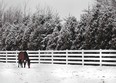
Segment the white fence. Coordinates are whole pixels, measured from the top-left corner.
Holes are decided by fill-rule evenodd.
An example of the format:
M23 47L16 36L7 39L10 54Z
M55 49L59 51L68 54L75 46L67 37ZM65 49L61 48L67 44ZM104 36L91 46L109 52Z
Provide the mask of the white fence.
M59 50L61 51L55 50L54 51L52 50L39 51L41 50L37 51L27 51L28 54L32 64L34 63L43 64L58 64L73 65L87 65L102 66L116 66L116 50L61 50L63 51ZM18 53L21 51L0 51L0 63L17 63L17 59Z

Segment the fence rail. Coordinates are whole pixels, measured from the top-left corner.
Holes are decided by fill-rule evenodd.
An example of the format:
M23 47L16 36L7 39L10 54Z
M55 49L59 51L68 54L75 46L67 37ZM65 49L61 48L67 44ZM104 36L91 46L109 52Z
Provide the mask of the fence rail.
M58 64L73 65L87 65L102 66L116 66L116 50L58 50L60 51L56 50L41 50L37 51L27 51L28 54L30 59L31 59L31 63L46 64ZM18 53L21 51L0 51L0 63L17 63L18 61L17 59Z

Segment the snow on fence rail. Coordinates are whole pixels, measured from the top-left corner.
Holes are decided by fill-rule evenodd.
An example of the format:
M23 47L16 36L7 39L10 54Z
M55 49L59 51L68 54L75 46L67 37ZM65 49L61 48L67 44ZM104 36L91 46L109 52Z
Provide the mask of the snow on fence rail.
M116 66L116 50L59 50L61 51L56 50L52 51L54 50L46 50L42 51L40 50L38 51L27 51L28 55L29 53L29 58L31 59L31 63L46 64L58 64L73 65L87 65L102 66ZM0 51L0 63L17 63L17 59L18 53L21 51Z

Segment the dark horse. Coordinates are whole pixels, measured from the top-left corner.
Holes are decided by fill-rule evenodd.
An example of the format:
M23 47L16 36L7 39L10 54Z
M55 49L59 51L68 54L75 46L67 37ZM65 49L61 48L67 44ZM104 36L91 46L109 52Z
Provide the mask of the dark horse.
M23 63L24 65L24 69L26 66L26 62L28 64L28 68L30 68L30 60L28 55L26 51L24 52L20 52L18 55L18 66L19 68L19 64L23 69Z

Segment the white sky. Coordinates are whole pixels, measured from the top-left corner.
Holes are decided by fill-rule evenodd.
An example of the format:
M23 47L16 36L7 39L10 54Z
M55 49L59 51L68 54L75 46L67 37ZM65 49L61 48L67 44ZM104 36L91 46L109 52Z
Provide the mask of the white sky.
M43 7L49 6L49 7L53 9L53 11L57 11L61 17L62 18L64 18L70 15L77 17L78 20L79 18L81 13L83 13L83 10L88 8L88 4L89 5L93 4L95 0L3 0L5 4L6 2L8 8L8 5L12 6L16 5L14 6L20 6L20 7L24 5L24 3L28 2L28 6L29 6L31 11L35 11L36 6L39 5Z

